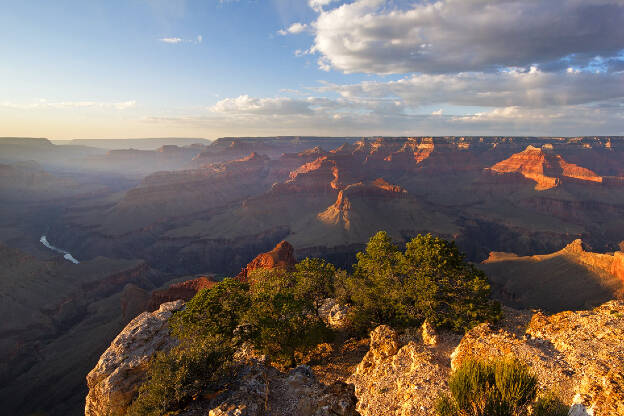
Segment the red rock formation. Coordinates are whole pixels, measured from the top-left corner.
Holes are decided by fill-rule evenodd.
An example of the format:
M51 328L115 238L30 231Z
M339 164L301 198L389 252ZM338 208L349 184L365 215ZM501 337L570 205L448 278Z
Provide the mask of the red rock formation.
M170 285L167 289L153 291L147 306L147 310L151 312L159 308L162 303L169 302L181 299L185 301L189 300L198 292L203 289L208 289L216 285L218 283L210 277L203 276L198 278Z
M624 252L620 251L614 253L613 261L611 264L611 268L610 272L615 276L624 281Z
M348 186L339 192L336 202L325 210L317 215L318 220L326 224L343 224L344 230L349 230L351 226L351 209L352 207L350 198L357 197L363 197L369 199L379 199L386 200L388 199L407 196L407 191L400 186L391 184L381 177L370 183L359 182Z
M259 269L264 269L283 268L287 270L293 270L295 264L294 249L292 245L286 241L282 241L271 251L260 254L243 268L236 278L245 282L252 271Z
M510 157L492 166L489 170L493 172L502 174L509 173L519 173L523 176L536 182L535 190L544 190L556 187L560 184L563 179L573 179L588 182L602 183L603 178L590 170L566 161L559 155L547 149L539 148L529 145L525 150Z

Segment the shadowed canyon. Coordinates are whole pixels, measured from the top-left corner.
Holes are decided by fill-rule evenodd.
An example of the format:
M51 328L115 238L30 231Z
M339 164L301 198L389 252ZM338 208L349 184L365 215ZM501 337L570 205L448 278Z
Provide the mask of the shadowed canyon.
M140 313L157 311L162 303L190 298L201 289L211 288L225 276L238 276L243 282L253 268L291 267L304 257L320 257L349 271L371 236L383 229L400 246L419 234L430 234L454 241L467 258L491 278L494 298L515 309L539 309L551 313L595 307L624 294L624 137L241 137L204 141L161 139L149 141L90 141L52 142L46 139L0 138L0 308L6 317L0 329L0 397L8 414L82 415L87 388L84 379L117 334Z

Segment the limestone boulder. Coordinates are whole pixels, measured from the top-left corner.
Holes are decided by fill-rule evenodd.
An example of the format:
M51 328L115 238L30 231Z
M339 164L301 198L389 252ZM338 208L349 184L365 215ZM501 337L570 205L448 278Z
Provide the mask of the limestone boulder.
M144 380L150 359L158 352L168 350L176 344L176 340L170 336L168 322L173 313L184 308L184 302L179 300L162 304L159 309L153 312L144 312L135 318L120 332L100 358L95 368L90 371L86 378L89 391L86 398L85 411L85 416L106 416L112 414L124 414L127 408L137 393L139 387Z

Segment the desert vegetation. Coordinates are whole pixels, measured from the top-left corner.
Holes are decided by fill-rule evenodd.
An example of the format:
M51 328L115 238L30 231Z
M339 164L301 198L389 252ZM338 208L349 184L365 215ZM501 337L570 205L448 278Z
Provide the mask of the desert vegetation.
M293 271L284 268L258 269L250 273L247 282L228 277L212 288L202 290L188 302L185 309L175 314L170 321L171 332L179 341L179 345L167 352L161 352L152 361L147 377L130 409L131 415L157 415L179 408L199 394L217 390L220 378L231 371L234 351L246 343L280 367L287 368L295 365L316 346L333 338L333 332L322 319L320 309L324 300L332 297L350 306L346 331L355 334L362 334L366 330L381 324L403 327L418 325L427 320L434 326L462 332L483 321L499 319L500 306L491 300L489 284L484 274L466 262L454 243L428 235L419 235L407 244L402 252L383 230L372 237L364 251L358 254L353 274L337 269L331 264L319 258L307 258L294 265Z
M427 320L435 327L443 327L459 332L463 332L484 321L496 321L500 316L500 305L490 299L490 286L485 274L466 261L453 242L429 235L419 235L406 244L405 252L399 249L385 232L380 231L371 238L365 250L357 254L357 261L352 275L342 275L347 280L343 284L343 300L353 305L352 314L353 328L363 330L382 324L387 324L398 328L418 325Z
M437 416L521 416L525 415L546 416L566 416L568 409L557 396L549 392L542 395L535 401L538 391L538 380L527 365L515 359L501 358L490 361L472 359L466 361L452 373L448 382L450 394L440 396L436 405Z

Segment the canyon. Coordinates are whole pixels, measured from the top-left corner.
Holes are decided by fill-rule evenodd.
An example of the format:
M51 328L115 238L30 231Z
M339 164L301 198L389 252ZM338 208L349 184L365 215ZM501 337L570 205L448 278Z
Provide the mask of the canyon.
M593 250L614 251L624 232L624 193L623 143L613 138L380 138L352 140L332 149L323 149L322 144L301 152L266 155L267 143L225 141L252 152L243 156L227 153L234 159L206 164L196 168L150 174L138 185L104 204L83 205L78 209L68 208L59 226L52 230L76 256L87 258L100 254L115 257L130 252L167 271L177 268L168 259L185 264L184 273L214 272L232 275L257 252L266 250L285 238L296 246L300 255L331 256L347 267L354 253L376 230L385 229L399 242L424 231L455 240L472 261L483 261L493 250L528 255L555 251L579 237ZM222 145L210 154L225 154Z
M288 267L306 256L321 257L348 271L370 236L383 229L400 245L422 232L454 240L466 257L489 275L496 298L516 309L539 308L549 313L591 308L622 295L624 260L620 246L624 233L624 137L334 137L224 138L211 142L160 142L150 147L128 142L128 148L97 148L87 141L58 145L44 139L0 138L0 291L9 321L3 330L0 397L17 414L46 410L49 415L79 414L86 390L84 377L124 325L143 312L158 310L160 303L189 298L228 275L245 279L251 269L279 264ZM75 265L40 243L41 236L81 262Z

